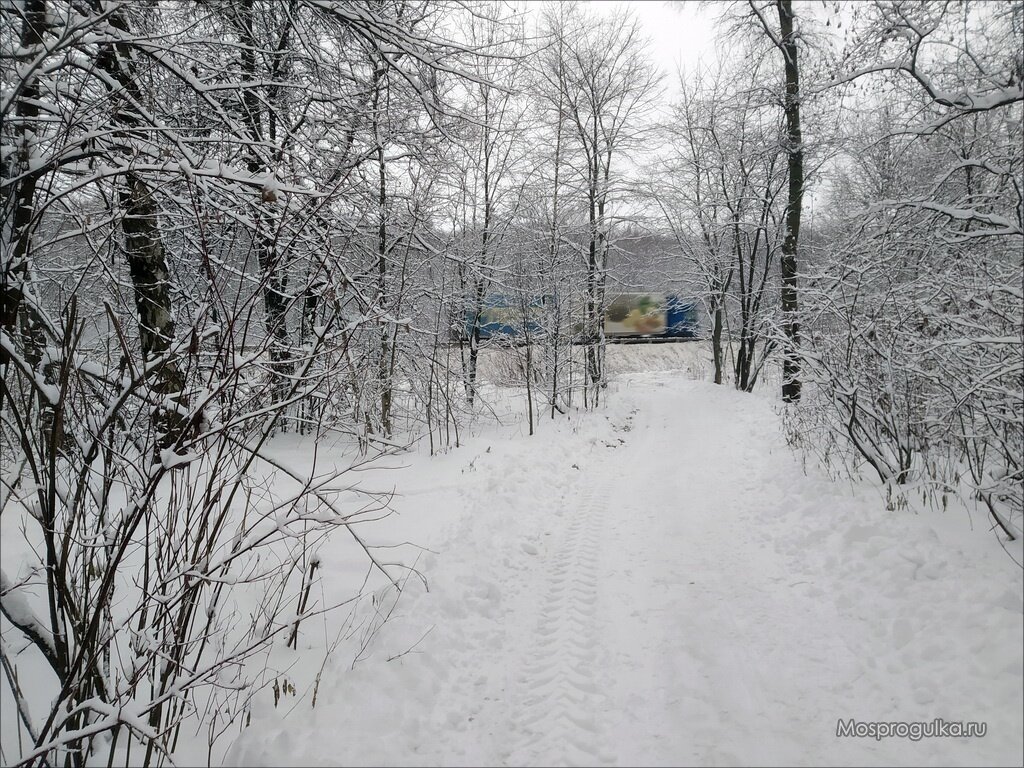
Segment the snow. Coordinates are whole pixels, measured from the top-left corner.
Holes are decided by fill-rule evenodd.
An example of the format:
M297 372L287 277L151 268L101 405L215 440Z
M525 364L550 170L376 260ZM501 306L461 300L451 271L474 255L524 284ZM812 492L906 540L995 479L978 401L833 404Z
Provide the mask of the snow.
M9 578L2 568L0 568L0 612L11 622L16 626L30 633L36 641L45 643L50 656L56 656L52 636L44 623L40 621L21 591Z
M170 449L162 449L159 454L161 462L164 468L169 470L187 464L200 458L199 454L191 452L180 453Z
M375 620L363 628L307 620L296 651L276 649L273 661L295 688L289 696L262 691L253 700L252 717L224 761L249 765L617 765L742 764L924 765L1021 764L1024 739L1022 572L988 530L984 515L948 512L887 511L884 496L873 486L833 483L786 449L772 400L697 381L702 363L684 363L684 344L666 349L624 348L609 363L616 374L599 411L543 423L531 438L520 420L482 428L461 447L435 458L418 449L359 472L361 484L396 488L395 516L359 530L372 543L413 542L388 551L390 560L414 566L426 583L405 571L405 592L395 606L385 589L374 593ZM869 737L836 737L838 722L932 723L936 720L986 723L984 738L876 738L890 727L873 728ZM323 605L346 598L344 536L338 533L321 552ZM644 355L671 370L625 373ZM340 637L361 637L356 659L339 652Z

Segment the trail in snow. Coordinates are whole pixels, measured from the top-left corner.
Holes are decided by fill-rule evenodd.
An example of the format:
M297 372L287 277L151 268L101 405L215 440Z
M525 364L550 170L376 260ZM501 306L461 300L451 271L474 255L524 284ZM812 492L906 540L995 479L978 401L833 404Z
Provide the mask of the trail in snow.
M818 699L817 685L825 679L843 688L855 667L843 636L852 630L825 613L825 606L810 596L771 552L770 530L752 524L758 512L783 507L790 474L776 476L771 456L782 452L771 435L760 432L747 398L729 392L729 419L715 403L722 393L661 385L646 402L635 431L638 439L626 444L629 484L618 492L624 512L610 538L621 544L623 570L607 574L609 634L621 671L613 676L624 715L614 722L614 741L629 746L624 756L642 763L719 765L723 764L829 762L836 746L828 742L828 753L809 754L809 743L831 741L826 736L836 725L801 703Z
M228 760L247 763L452 765L1021 764L1023 746L1020 646L1024 638L1021 573L986 535L970 536L962 519L944 521L948 530L907 513L888 513L875 493L804 475L781 439L776 416L765 400L682 379L678 373L624 374L613 385L607 410L545 429L535 438L478 439L440 459L419 458L396 478L412 492L398 502L396 529L438 551L421 563L430 581L430 593L407 595L374 657L349 671L344 660L329 660L315 710L299 707L286 721L266 703ZM985 739L836 739L837 719L927 721L937 718L987 721Z
M522 656L513 713L522 735L513 746L504 762L513 765L557 764L599 764L613 762L614 756L594 749L601 728L597 718L607 699L595 674L598 669L596 649L599 639L596 611L600 578L600 550L606 506L599 489L586 489L567 512L572 518L561 546L545 564L544 593L540 598L534 630L535 643L519 650Z

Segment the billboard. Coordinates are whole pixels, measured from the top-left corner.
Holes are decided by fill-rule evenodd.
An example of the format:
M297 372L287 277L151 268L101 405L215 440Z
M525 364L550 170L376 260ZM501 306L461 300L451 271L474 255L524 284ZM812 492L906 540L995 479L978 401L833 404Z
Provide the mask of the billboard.
M525 319L525 331L532 335L539 335L542 331L548 307L553 301L553 297L542 296L517 297L498 294L488 294L484 299L477 316L471 309L466 311L466 336L472 335L475 316L479 318L480 337L487 339L501 336L518 337L523 333Z
M643 335L663 334L667 328L667 299L663 294L643 293L629 293L615 296L607 303L604 320L604 331L606 336Z

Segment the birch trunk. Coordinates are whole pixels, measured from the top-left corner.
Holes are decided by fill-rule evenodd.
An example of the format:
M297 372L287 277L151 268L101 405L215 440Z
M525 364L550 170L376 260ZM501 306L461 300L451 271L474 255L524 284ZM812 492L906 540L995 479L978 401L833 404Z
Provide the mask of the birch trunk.
M169 270L161 235L156 205L150 188L135 173L127 172L118 193L122 214L121 222L126 260L129 266L138 318L141 354L145 365L161 361L149 374L150 390L159 399L153 417L153 425L157 433L156 448L168 448L178 441L186 427L184 387L184 377L172 352L175 335ZM119 85L123 95L110 120L129 143L146 137L140 130L137 106L145 102L137 80L131 51L123 42L103 45L96 64ZM119 9L110 16L110 24L127 36L130 28Z

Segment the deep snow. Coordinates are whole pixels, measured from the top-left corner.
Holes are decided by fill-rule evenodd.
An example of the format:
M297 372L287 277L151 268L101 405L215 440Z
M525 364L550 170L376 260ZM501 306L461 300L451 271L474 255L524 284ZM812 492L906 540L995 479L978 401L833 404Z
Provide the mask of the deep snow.
M522 424L488 427L448 454L429 458L424 449L389 459L390 467L360 473L363 484L396 488L395 516L362 531L380 543L413 542L394 549L392 559L416 564L430 590L413 576L391 617L356 662L340 649L360 638L359 630L333 619L303 631L299 652L278 649L272 660L297 691L276 704L269 690L256 696L251 721L226 757L230 765L340 765L1021 764L1024 760L1023 575L977 514L972 527L965 512L889 512L882 494L867 484L838 485L800 463L783 442L771 400L692 380L701 373L690 364L679 370L616 374L600 411L543 423L538 436L525 436ZM836 738L837 721L931 721L935 718L988 723L983 739ZM336 552L325 550L323 600L337 598L352 578L339 538ZM624 356L680 354L629 349Z

